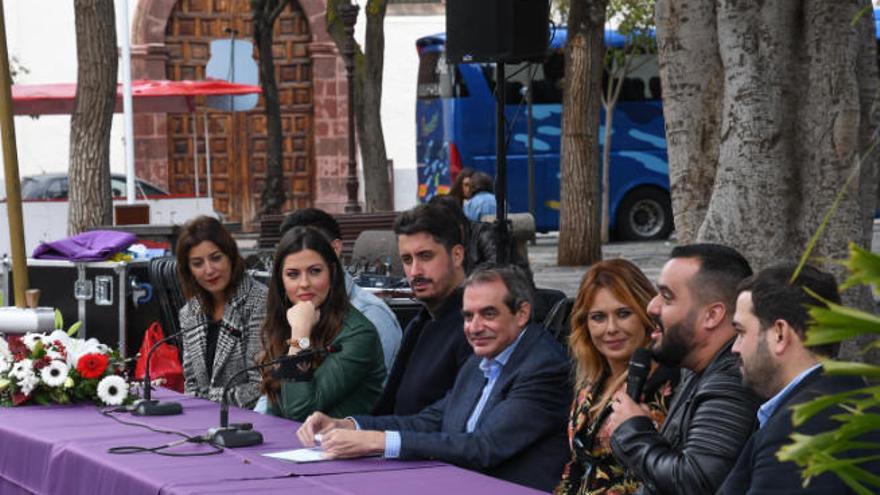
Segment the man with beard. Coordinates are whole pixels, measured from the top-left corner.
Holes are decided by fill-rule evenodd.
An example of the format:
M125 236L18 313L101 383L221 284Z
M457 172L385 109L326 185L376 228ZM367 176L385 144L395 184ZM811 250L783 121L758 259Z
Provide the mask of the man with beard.
M472 355L472 351L462 331L463 326L461 285L465 278L464 265L465 251L462 233L454 216L441 206L434 204L425 204L401 213L395 222L394 230L398 237L398 247L405 274L413 291L413 296L425 305L422 311L412 320L404 331L398 354L389 374L386 386L373 411L377 415L405 415L414 414L445 396L463 363Z
M639 493L654 494L713 494L724 480L754 428L758 399L742 386L737 356L730 352L735 335L732 323L738 284L752 273L748 263L735 249L715 244L695 244L676 247L661 272L658 283L658 295L650 301L647 309L657 327L653 334L652 354L657 361L668 366L684 368L682 378L659 432L646 411L622 392L614 394L613 411L604 428L611 433L612 452L644 483Z
M790 443L790 435L795 432L810 435L832 430L841 425L830 417L846 411L836 406L825 409L795 429L792 420L792 407L818 397L859 389L866 385L863 379L850 376L828 376L823 373L820 359L831 357L836 353L837 344L804 347L804 338L810 319L808 306L826 307L826 302L841 303L836 282L832 275L808 265L804 266L793 281L796 265L785 265L766 269L740 284L734 323L737 336L732 351L739 355L744 384L766 401L758 410L757 417L760 426L743 449L738 461L718 493L725 495L752 493L845 494L854 493L838 476L828 472L812 477L807 487L803 487L799 468L795 463L778 461L776 454L782 446ZM876 456L877 435L872 438L853 438L864 447L847 452L849 457ZM874 462L849 469L860 469L864 474L880 472L880 467Z

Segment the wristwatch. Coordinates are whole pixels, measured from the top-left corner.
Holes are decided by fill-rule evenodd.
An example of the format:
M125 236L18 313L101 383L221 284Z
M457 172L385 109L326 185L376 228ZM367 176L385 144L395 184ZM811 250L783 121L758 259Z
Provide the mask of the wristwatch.
M304 350L309 349L311 345L309 337L303 337L299 338L292 338L287 341L292 346L298 347L300 350Z

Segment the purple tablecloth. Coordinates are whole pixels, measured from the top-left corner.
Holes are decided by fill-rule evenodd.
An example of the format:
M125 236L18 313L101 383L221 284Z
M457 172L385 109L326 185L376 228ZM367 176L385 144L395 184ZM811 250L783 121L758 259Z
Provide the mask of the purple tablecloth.
M96 407L89 405L73 406L29 406L17 408L0 408L0 493L92 494L96 493L155 494L253 493L368 494L416 493L420 495L481 493L528 494L536 491L434 461L395 461L378 458L300 464L264 457L263 453L300 448L295 432L299 423L234 408L230 409L230 422L250 422L264 437L263 445L239 449L227 449L219 455L196 457L171 457L148 454L113 455L106 452L109 447L128 446L152 447L175 441L180 437L122 424L101 415ZM219 423L219 406L215 403L160 390L155 397L178 400L184 406L184 415L144 418L118 414L123 419L197 436ZM173 452L196 452L210 450L203 445L187 444L176 448Z

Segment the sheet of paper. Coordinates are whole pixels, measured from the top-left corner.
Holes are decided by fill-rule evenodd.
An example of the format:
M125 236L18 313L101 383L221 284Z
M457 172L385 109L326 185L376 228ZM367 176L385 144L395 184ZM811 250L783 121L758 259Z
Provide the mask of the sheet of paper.
M292 450L269 453L261 454L268 457L300 463L324 461L325 460L321 447L314 447L312 448L304 448Z

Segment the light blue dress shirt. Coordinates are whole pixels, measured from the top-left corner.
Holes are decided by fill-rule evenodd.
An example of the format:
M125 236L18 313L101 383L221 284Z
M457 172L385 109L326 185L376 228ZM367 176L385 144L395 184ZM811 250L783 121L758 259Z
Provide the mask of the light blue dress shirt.
M466 424L466 433L472 433L486 404L494 386L504 367L526 331L520 331L520 333L515 341L494 358L484 358L480 361L479 366L487 380L482 390L481 396ZM400 433L396 431L385 431L385 447L384 458L395 458L399 457L401 445ZM361 427L355 422L357 429Z
M495 215L497 208L496 200L494 194L487 191L481 191L465 202L463 209L465 216L472 221L479 222L484 215Z
M812 373L821 367L821 364L816 364L797 375L793 380L774 396L760 406L757 412L757 417L759 424L759 428L763 427L779 406L799 383Z
M355 284L352 277L346 272L345 277L346 288L351 304L359 311L375 326L378 333L383 351L386 370L386 382L399 349L402 337L402 331L396 316L386 303L368 291Z

